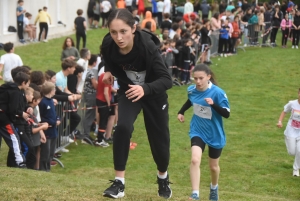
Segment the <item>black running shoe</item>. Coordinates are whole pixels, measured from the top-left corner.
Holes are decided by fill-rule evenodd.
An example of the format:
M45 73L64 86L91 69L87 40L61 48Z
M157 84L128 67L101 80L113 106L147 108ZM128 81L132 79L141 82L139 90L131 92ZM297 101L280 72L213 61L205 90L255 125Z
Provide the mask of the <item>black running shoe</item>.
M125 193L124 191L125 187L125 186L121 181L116 179L117 180L110 180L110 183L112 183L110 187L105 190L103 194L104 197L115 198L115 199L124 197Z
M169 185L170 184L172 183L170 182L169 181L169 176L166 177L168 178L162 179L161 179L157 177L158 190L158 194L159 196L164 198L167 199L171 198L172 194L172 191Z

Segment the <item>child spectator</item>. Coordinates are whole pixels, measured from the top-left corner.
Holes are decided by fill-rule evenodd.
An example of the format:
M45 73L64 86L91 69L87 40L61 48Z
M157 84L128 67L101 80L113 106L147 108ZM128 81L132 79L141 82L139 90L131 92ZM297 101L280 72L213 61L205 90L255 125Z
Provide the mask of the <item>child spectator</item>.
M39 21L39 26L40 30L39 37L39 41L41 40L41 36L45 28L45 34L43 42L49 42L47 41L48 27L48 19L51 26L51 18L49 14L47 12L47 7L43 7L43 10L38 13L38 16L37 16L34 24L36 25L37 21Z
M117 5L117 6L118 9L122 9L126 8L126 5L124 0L118 0Z
M207 64L211 64L210 59L210 53L209 55L210 50L209 49L210 45L210 40L208 35L210 31L210 21L206 18L204 19L203 20L203 25L201 29L200 28L201 38L201 43L202 47L201 48L202 56L201 63L205 63L206 62Z
M73 94L68 90L67 83L67 76L74 73L76 64L76 62L70 59L64 59L61 65L62 69L62 70L57 73L56 76L56 86L62 91L69 94Z
M0 73L1 75L2 69L3 71L3 77L0 75L0 80L4 79L4 82L13 82L13 80L11 74L11 70L17 67L18 66L22 66L23 64L22 60L21 60L20 56L14 53L14 44L10 42L4 44L4 52L5 50L6 54L2 55L0 59Z
M76 46L77 50L79 50L80 44L80 40L82 37L83 43L83 48L87 47L86 46L86 27L87 29L86 21L84 17L82 17L83 11L82 9L78 9L77 12L77 16L74 21L74 25L76 30Z
M230 27L228 25L228 20L226 19L220 30L220 34L219 47L219 52L222 58L223 56L226 57L227 57L227 52L229 51L227 51L229 39L229 31Z
M281 22L282 38L282 48L286 48L287 41L289 33L289 31L291 27L292 23L288 18L288 14L287 12L284 18L284 20L283 18Z
M161 29L161 33L163 33L163 30L168 29L166 30L171 30L172 26L172 21L170 19L170 14L168 13L164 13L163 15L164 19L161 23L160 27Z
M191 39L187 39L184 43L184 45L182 49L182 53L183 67L183 72L181 74L181 84L190 84L190 74L189 69L190 71L191 55L191 47L193 43Z
M147 22L151 22L151 30L149 31L154 32L156 31L156 24L155 20L152 19L152 13L149 11L147 11L145 17L145 18L142 22L141 27L142 29L145 28Z
M18 2L18 6L16 10L17 18L17 28L19 40L21 43L25 43L25 41L23 35L24 19L23 21L24 17L24 13L26 13L26 10L22 7L24 3L24 1L23 0L19 0Z
M82 73L82 78L80 82L78 84L77 89L78 93L82 93L84 80L85 80L86 74L88 67L88 60L90 59L91 55L90 51L88 50L90 49L84 48L80 50L80 57L81 57L77 62L77 64L83 67L84 71L83 75Z
M90 28L94 28L93 27L94 11L93 11L96 5L96 4L95 0L89 0L87 12L89 24Z
M28 13L26 13L24 19L24 28L25 32L29 33L28 34L29 40L31 42L37 42L36 37L36 27L31 24L30 24L29 20L30 21L32 17L32 14Z
M35 170L39 170L40 156L40 144L46 142L46 138L44 133L43 130L47 130L49 125L47 124L49 123L38 123L42 120L40 120L40 115L38 107L38 105L40 102L42 97L39 91L33 91L33 97L32 101L27 104L34 110L29 110L28 113L31 116L29 116L33 121L32 125L31 123L32 130L31 137L35 152L35 156L36 162L33 167ZM28 94L28 92L29 91L25 90L25 94Z
M75 48L75 44L72 38L71 37L67 37L64 42L62 48L63 50L61 54L61 61L64 61L62 60L67 59L78 60L80 57L78 50Z
M232 36L232 48L233 46L232 53L235 54L236 54L236 48L240 41L240 35L241 33L239 27L239 16L235 16L234 21L235 22L232 22L233 31Z
M81 80L82 79L82 75L84 71L83 67L79 65L76 65L74 73L67 76L67 84L68 88L71 93L76 94L78 93L77 88L78 84Z
M7 159L7 166L10 167L22 167L22 168L26 167L24 155L21 152L21 147L19 135L16 130L14 124L17 120L17 118L22 118L25 120L27 120L29 116L28 114L24 112L22 104L20 108L20 102L23 98L23 94L22 90L26 89L29 85L29 75L23 72L19 72L13 77L15 82L11 83L6 83L0 86L0 134L5 141L9 149Z
M100 117L99 124L98 122L99 128L98 133L97 140L95 143L96 146L107 147L110 145L104 140L104 134L106 131L109 116L114 115L114 108L111 104L111 93L112 85L110 84L105 84L102 82L103 76L104 78L104 73L103 73L99 76L97 90L96 103L98 108L98 112Z
M39 131L46 130L48 129L48 123L46 123L38 125L37 119L34 117L33 112L33 108L39 104L41 97L39 93L40 92L36 92L37 102L36 100L34 104L33 102L34 96L34 90L30 87L28 87L25 91L26 100L30 106L27 110L27 112L30 116L29 115L30 119L28 122L33 126L28 126L29 131L28 131L27 135L30 140L30 145L26 144L22 144L22 146L29 148L27 153L25 154L24 152L24 154L26 158L26 164L28 169L35 169L37 158L37 149L40 144L41 141L45 142L46 140L45 136L43 132L40 133Z
M100 5L99 1L96 1L95 4L93 11L94 12L93 19L93 28L98 28L100 17Z
M101 3L101 7L102 11L101 16L102 14L102 28L106 28L107 27L107 23L106 25L108 17L112 8L112 6L110 2L111 1L105 0L103 0Z
M85 107L87 108L96 106L96 91L98 83L97 77L94 73L93 69L96 64L97 59L97 55L91 55L91 58L90 58L88 67L85 80L84 83L84 88L83 93L84 91L84 99ZM85 134L89 134L91 126L95 118L96 114L96 109L87 109L85 113L85 117L83 121L84 133Z
M272 23L271 40L271 44L274 48L276 45L276 43L275 42L278 30L280 28L280 24L283 17L281 11L279 9L279 5L276 5L275 8L275 10L272 16Z
M292 48L294 48L298 49L300 32L300 11L298 10L297 9L295 16L294 15L293 26L293 33Z
M54 103L52 98L55 94L55 86L53 83L49 82L45 82L42 87L41 91L43 95L43 97L39 105L41 120L42 123L46 123L50 124L48 129L44 131L46 138L46 143L42 143L41 145L40 160L40 170L46 171L49 172L51 168L50 162L52 161L55 152L56 144L56 139L58 135L56 127L60 124L60 121L57 115L56 115Z

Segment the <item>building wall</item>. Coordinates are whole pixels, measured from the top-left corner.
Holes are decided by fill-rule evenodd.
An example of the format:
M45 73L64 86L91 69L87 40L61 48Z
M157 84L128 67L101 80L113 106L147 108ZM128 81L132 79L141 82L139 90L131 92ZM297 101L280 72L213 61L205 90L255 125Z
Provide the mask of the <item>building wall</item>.
M32 18L30 22L33 24L36 17L39 9L41 9L45 6L48 7L48 12L51 17L52 21L52 25L49 25L48 38L49 39L66 35L68 35L74 32L74 20L77 16L76 12L79 8L84 11L83 16L87 19L87 10L88 0L24 0L23 8L28 12L32 13ZM0 43L12 42L18 45L18 38L17 33L7 32L8 26L13 26L17 28L16 16L17 0L0 0ZM61 20L66 26L57 23ZM39 32L38 22L37 25L37 37ZM26 40L26 33L24 36Z

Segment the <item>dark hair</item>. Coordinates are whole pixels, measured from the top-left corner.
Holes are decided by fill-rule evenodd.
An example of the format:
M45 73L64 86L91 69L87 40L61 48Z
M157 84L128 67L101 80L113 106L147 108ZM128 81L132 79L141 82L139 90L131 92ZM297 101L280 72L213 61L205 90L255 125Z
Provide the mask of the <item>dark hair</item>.
M45 5L43 8L43 10L48 9Z
M198 71L202 71L206 73L207 75L211 75L210 81L215 85L217 85L217 80L216 82L215 76L214 74L208 66L204 64L199 64L195 66L193 70L193 73Z
M19 66L11 70L11 75L14 80L14 77L20 72L22 72L28 75L29 77L30 75L30 68L26 66Z
M62 66L62 70L67 70L69 68L74 67L78 64L76 62L71 59L65 59L62 61L61 68Z
M175 31L179 29L179 24L177 23L173 23L171 28L173 28L171 29Z
M83 10L82 9L78 9L77 11L77 15L82 15L83 14Z
M28 83L28 82L30 78L31 77L27 74L23 72L19 72L13 77L14 83L15 83L19 86L22 85L23 82L25 82L25 84Z
M213 15L213 19L214 18L218 20L220 14L221 13L217 12Z
M5 43L3 47L6 53L7 52L8 53L13 49L14 45L13 43L9 42L7 43Z
M112 11L108 17L107 24L108 27L110 27L111 22L115 19L119 19L125 22L126 24L132 28L133 28L135 24L135 20L132 14L132 13L129 12L128 9L116 9Z
M18 2L18 4L24 2L23 0L18 0L17 4Z
M37 85L42 85L45 81L45 77L43 72L41 71L32 71L30 75L30 82L33 83Z
M89 51L90 50L86 48L82 48L80 51L80 57L82 58L86 58L88 55Z
M183 17L177 16L174 21L176 23L178 23L184 19L181 18Z
M82 72L84 72L84 68L82 66L78 65L75 67L75 70L73 74L76 75L77 75Z
M168 13L164 13L163 17L164 15L164 18L168 19L166 18L170 18L170 14Z
M40 91L34 90L33 95L32 103L35 99L36 102L38 99L41 99L41 95Z
M209 22L208 18L204 18L203 21L203 25L204 25L208 22Z
M25 14L25 15L27 18L31 16L32 16L32 14L28 12L26 13Z
M66 43L69 38L71 41L71 46L74 47L75 45L74 41L71 37L67 37L64 41L63 46L62 47L64 51L67 47L67 44Z
M145 29L148 29L151 33L151 28L152 24L151 21L147 21L149 22L146 22L145 27Z
M89 58L88 65L90 66L93 65L96 61L97 63L97 55L93 54L92 53L90 60Z
M40 91L41 90L41 86L39 86L34 83L30 83L30 85L28 85L36 91Z
M55 72L51 70L47 70L45 73L45 77L47 81L51 79L52 77L56 75L56 73Z

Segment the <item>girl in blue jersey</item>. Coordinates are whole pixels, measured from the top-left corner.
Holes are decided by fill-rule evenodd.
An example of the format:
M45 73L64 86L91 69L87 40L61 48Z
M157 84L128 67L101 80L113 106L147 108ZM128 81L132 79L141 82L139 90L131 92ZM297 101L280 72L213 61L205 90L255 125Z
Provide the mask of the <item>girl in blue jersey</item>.
M218 200L218 182L220 170L219 164L219 160L222 150L226 143L226 139L222 121L222 117L228 118L230 114L229 103L226 95L224 91L216 85L212 72L207 65L203 64L194 66L193 73L195 85L188 86L188 99L181 109L178 113L178 119L180 122L184 122L184 112L192 106L193 106L194 114L191 121L189 134L191 141L191 155L190 174L192 189L192 193L189 199L192 200L199 200L200 198L199 192L200 178L200 166L202 154L207 143L209 150L209 163L211 175L211 183L209 200Z

